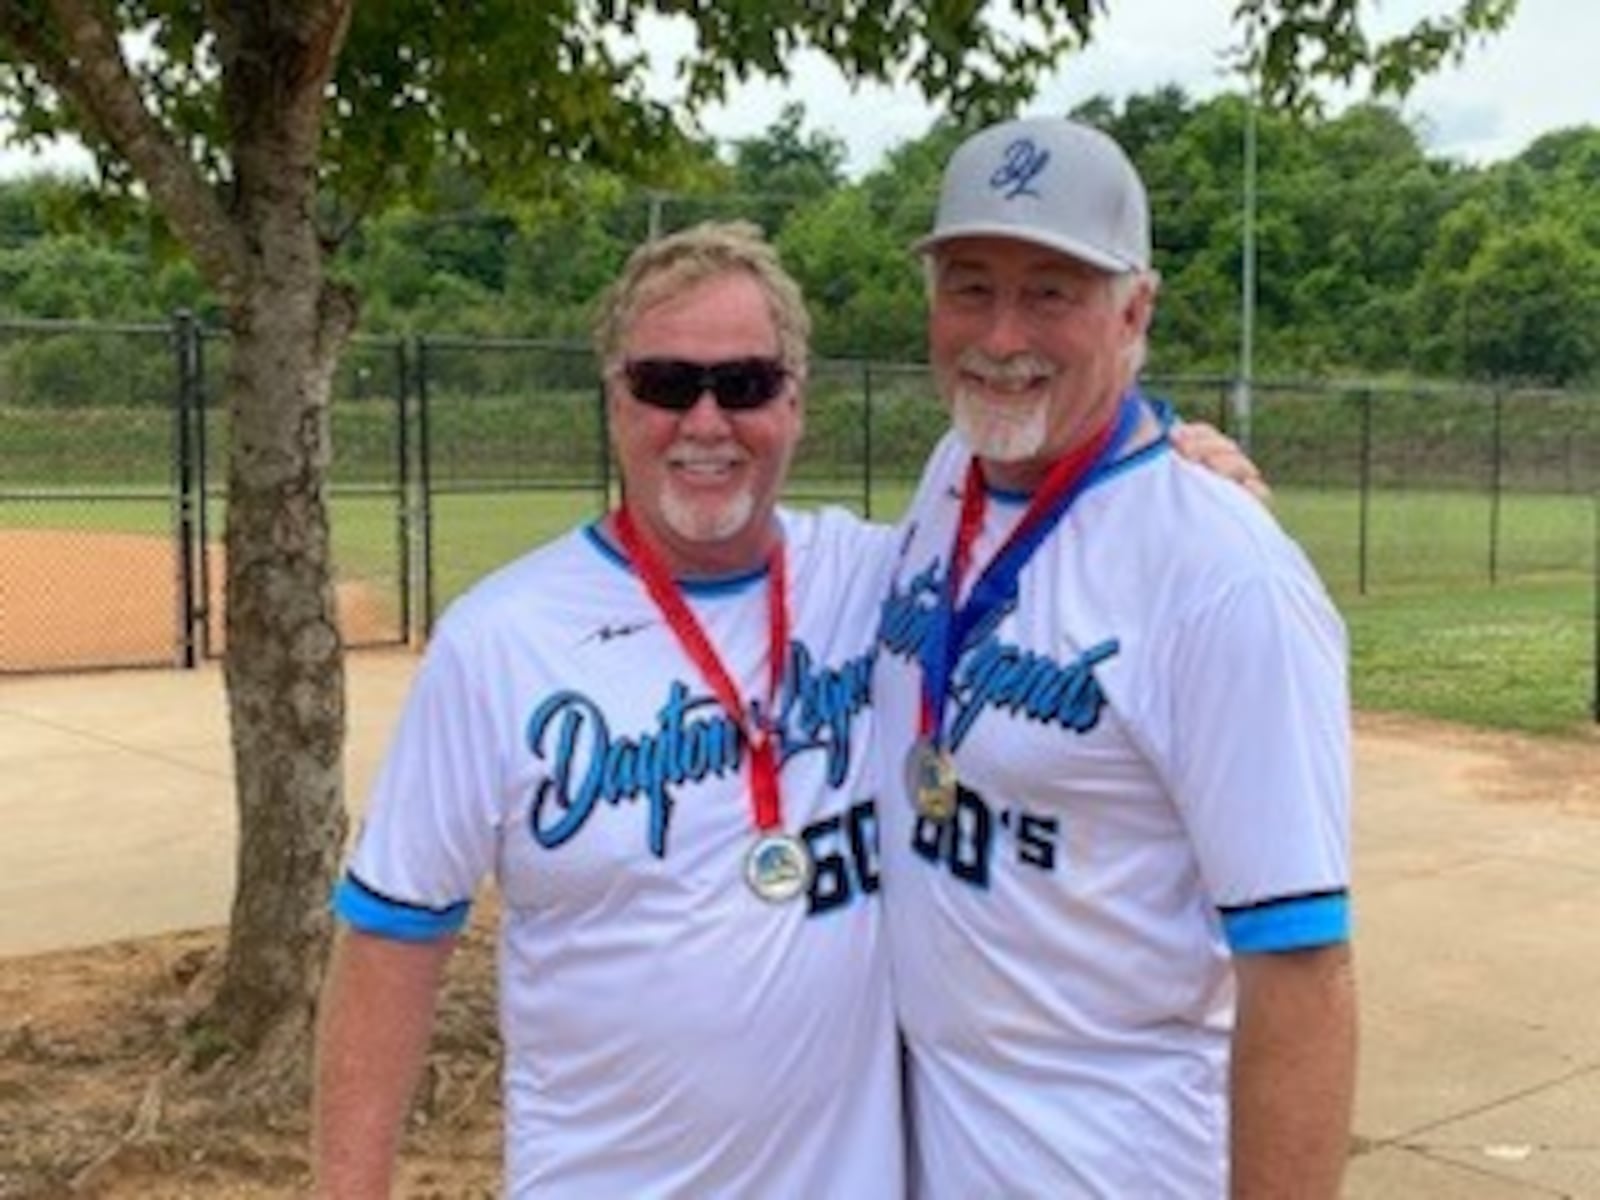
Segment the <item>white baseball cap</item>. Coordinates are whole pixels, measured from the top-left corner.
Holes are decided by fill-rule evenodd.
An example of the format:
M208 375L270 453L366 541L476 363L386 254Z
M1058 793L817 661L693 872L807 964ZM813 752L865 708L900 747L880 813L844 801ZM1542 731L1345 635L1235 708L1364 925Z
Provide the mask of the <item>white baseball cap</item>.
M933 232L912 245L922 255L955 238L997 237L1021 240L1047 247L1111 273L1149 269L1151 261L1149 206L1142 180L1119 145L1098 129L1064 118L1043 117L1012 120L983 129L958 146L945 169Z

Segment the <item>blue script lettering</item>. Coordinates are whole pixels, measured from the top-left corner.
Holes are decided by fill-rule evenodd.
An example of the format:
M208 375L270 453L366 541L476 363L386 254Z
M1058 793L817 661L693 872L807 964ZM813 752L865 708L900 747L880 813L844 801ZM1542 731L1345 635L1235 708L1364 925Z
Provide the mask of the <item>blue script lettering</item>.
M878 640L880 647L896 657L912 660L918 659L922 644L926 641L943 586L940 561L936 560L907 582L903 590L898 584L893 584L880 609Z
M574 837L601 801L613 804L646 796L650 805L648 844L652 853L663 858L674 797L669 788L739 770L741 762L741 733L709 696L691 701L686 685L674 681L651 734L613 738L603 713L591 699L570 690L557 693L544 700L530 717L525 741L535 756L548 764L548 772L537 788L530 815L531 830L540 845L551 849ZM694 713L710 707L715 715L696 718Z
M824 748L827 756L827 775L830 786L839 787L845 782L851 759L851 729L854 718L870 705L873 656L870 652L845 662L838 669L816 668L806 647L796 641L791 647L780 720L783 733L783 754L785 759L802 750Z
M546 769L532 799L530 828L539 845L552 849L574 837L600 804L645 798L649 803L648 846L657 857L665 856L676 787L742 770L742 733L711 696L693 697L685 683L673 681L651 731L632 736L614 735L601 708L584 694L566 689L542 700L528 721L525 744ZM871 651L833 668L817 665L803 643L792 642L775 724L782 760L806 751L823 750L829 786L840 787L847 780L852 759L852 731L855 718L870 706L873 655Z
M957 748L983 710L991 707L1055 725L1083 734L1094 728L1107 701L1093 668L1118 653L1120 643L1115 639L1104 640L1065 665L990 637L978 645L961 663L951 690L957 715L948 732L949 746Z
M934 619L942 600L946 583L941 561L936 559L909 581L902 591L898 585L891 585L890 592L881 606L878 638L879 646L893 656L910 661L921 661L924 646L933 634ZM966 644L970 645L990 636L1015 606L1015 593L1005 602L994 605L964 634Z
M964 637L968 649L961 657L950 684L950 701L956 718L945 733L949 747L957 748L983 711L992 707L1083 733L1094 728L1107 701L1093 668L1119 651L1119 641L1108 638L1066 664L1000 641L996 630L1015 606L1015 596L985 612ZM908 661L920 661L946 583L937 559L901 586L893 585L880 610L878 645L883 651Z

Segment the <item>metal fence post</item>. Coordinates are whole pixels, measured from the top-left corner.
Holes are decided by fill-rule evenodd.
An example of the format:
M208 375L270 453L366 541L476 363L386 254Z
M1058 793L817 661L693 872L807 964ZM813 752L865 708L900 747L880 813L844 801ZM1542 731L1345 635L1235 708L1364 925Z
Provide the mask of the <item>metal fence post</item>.
M177 388L174 422L174 506L177 610L175 631L180 665L187 669L197 665L196 625L195 548L196 543L194 426L195 390L195 322L190 310L178 310L172 316L172 331Z
M597 448L599 470L600 502L599 514L603 515L611 509L611 465L609 423L609 416L604 378L602 376L597 385L598 425L600 435Z
M1503 421L1504 396L1503 390L1496 386L1492 394L1490 505L1488 561L1488 578L1491 585L1497 584L1502 492Z
M1367 590L1369 558L1369 537L1371 490L1372 426L1373 395L1371 389L1364 389L1359 393L1362 407L1361 422L1361 444L1359 466L1358 545L1358 594L1365 596Z
M426 338L418 334L413 340L416 393L418 405L418 481L420 497L419 532L424 635L431 633L435 618L434 570L432 543L432 503L429 380Z
M405 338L395 341L394 350L396 377L396 442L398 503L397 522L400 586L400 630L402 643L409 645L414 643L412 590L416 567L412 544L412 507L414 503L410 468L409 403L410 380Z
M209 514L209 497L208 404L205 350L205 329L197 322L192 325L193 369L195 477L197 502L196 521L196 594L198 602L197 615L201 656L207 660L213 659L211 582L212 566Z
M872 468L873 458L873 396L871 364L869 359L862 359L862 390L863 400L862 423L863 451L863 516L870 521L873 514L872 502L874 477Z

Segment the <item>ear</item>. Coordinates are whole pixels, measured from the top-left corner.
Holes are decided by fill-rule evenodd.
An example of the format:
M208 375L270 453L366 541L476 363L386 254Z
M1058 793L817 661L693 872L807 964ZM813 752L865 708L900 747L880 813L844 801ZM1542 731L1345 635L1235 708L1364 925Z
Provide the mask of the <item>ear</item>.
M1129 291L1120 316L1129 342L1144 338L1148 333L1153 316L1156 295L1159 289L1159 277L1153 270L1143 274Z

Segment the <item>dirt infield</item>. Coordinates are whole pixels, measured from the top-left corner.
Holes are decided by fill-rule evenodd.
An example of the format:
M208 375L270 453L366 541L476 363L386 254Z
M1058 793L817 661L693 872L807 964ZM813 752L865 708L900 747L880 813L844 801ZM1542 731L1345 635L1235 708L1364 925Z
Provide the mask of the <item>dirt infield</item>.
M1434 753L1443 771L1455 750L1471 756L1472 767L1462 769L1462 782L1481 796L1509 803L1548 804L1561 812L1600 819L1600 724L1574 730L1571 737L1557 738L1538 737L1509 731L1484 730L1410 715L1358 713L1354 719L1358 736L1407 742Z
M171 538L77 530L0 529L0 673L98 667L157 665L180 661L181 572L175 545ZM400 640L395 604L370 583L346 580L337 589L341 627L348 643ZM209 626L212 653L222 650L224 551L216 544L210 549Z

